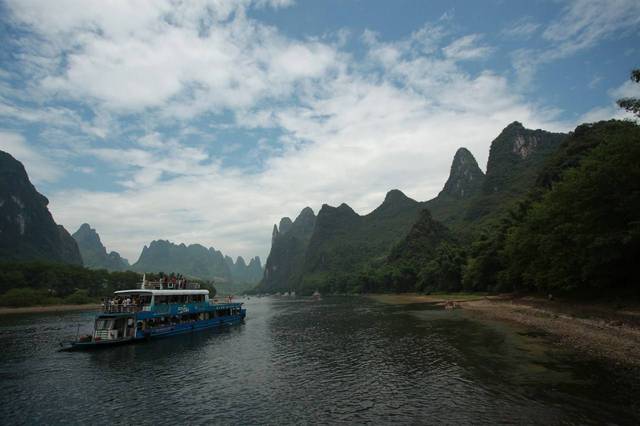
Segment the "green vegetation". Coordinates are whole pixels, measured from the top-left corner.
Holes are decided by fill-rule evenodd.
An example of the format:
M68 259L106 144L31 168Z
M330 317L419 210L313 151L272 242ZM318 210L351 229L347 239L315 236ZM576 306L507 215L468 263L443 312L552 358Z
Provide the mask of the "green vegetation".
M114 291L138 288L142 280L142 274L130 271L122 272L110 272L106 270L93 270L78 266L58 263L32 262L1 262L0 267L0 306L20 307L29 306L41 306L61 304L76 304L99 303L103 297L111 296ZM212 281L190 279L190 281L199 283L201 289L209 289L211 298L216 295L216 289ZM157 280L166 274L161 272L156 274L151 273L147 274L147 280ZM165 275L171 277L182 277L174 273Z
M623 108L639 117L640 117L640 99L636 98L622 98L617 101L618 105ZM631 80L636 83L640 83L640 69L634 69L631 73Z
M518 122L509 125L493 143L486 177L480 172L470 153L461 150L456 155L449 180L437 198L426 203L414 202L395 190L380 207L367 216L359 216L344 204L337 208L323 207L311 232L307 246L280 253L279 265L287 266L287 254L295 255L300 273L297 280L280 289L272 287L271 291L296 290L303 294L317 290L330 293L439 292L547 292L597 296L612 291L638 298L640 294L632 268L635 260L640 258L640 128L635 122L612 121L581 125L568 135L525 129Z
M312 209L305 207L293 222L288 218L281 218L280 227L274 225L271 250L266 262L263 279L256 288L254 292L269 292L288 291L292 289L297 289L302 273L306 251L316 223L316 217Z
M303 274L300 288L302 292L310 293L323 282L329 279L337 285L336 280L343 279L353 283L338 292L351 291L350 287L368 286L360 271L384 262L391 249L409 232L424 206L420 203L405 196L401 191L392 190L387 195L383 203L369 215L359 216L346 203L336 208L324 205L320 212L304 259Z
M590 290L628 289L637 282L634 264L640 257L640 128L632 123L608 122L579 128L568 145L580 144L584 135L598 135L601 142L585 154L578 166L565 171L549 190L534 198L526 210L521 221L508 228L503 251L505 267L498 277L507 286L522 286L529 289L570 291L581 289ZM636 294L640 294L640 288L635 288Z
M452 251L449 242L441 243L434 254L431 246L428 262L416 261L416 254L403 256L404 264L390 258L389 264L400 264L405 273L418 275L413 291L433 289L452 291L525 291L554 292L597 295L614 290L636 297L640 296L640 291L637 287L633 265L640 256L640 127L631 122L609 121L578 127L547 161L527 196L523 197L494 224L482 228L478 236L463 248L459 246ZM410 234L416 241L402 243L417 245L424 236ZM423 243L436 240L427 236ZM418 252L428 252L417 247Z
M80 266L57 263L33 262L2 262L0 266L0 306L17 306L63 304L78 304L95 302L117 290L132 288L136 288L141 281L141 275L133 272L109 272L105 270L90 270Z

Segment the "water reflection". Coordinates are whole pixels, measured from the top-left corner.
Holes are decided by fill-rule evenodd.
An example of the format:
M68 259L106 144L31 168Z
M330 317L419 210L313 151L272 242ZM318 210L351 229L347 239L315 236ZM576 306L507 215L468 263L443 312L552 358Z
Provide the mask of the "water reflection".
M307 423L311 422L438 423L596 424L611 421L633 424L638 419L612 395L599 396L598 389L618 389L601 366L581 363L567 354L552 351L543 336L527 335L500 324L479 323L458 312L446 312L426 305L390 306L355 297L329 297L320 302L297 299L254 298L247 302L248 315L245 325L185 335L87 353L57 353L57 342L76 334L76 323L91 319L82 313L0 317L0 376L4 391L0 395L0 417L14 424L51 423L120 423L160 424L176 422L211 423Z

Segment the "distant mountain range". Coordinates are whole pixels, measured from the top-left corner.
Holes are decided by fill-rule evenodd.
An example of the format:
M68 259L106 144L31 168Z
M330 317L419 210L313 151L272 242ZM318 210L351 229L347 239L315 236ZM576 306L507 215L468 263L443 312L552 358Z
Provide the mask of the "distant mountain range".
M242 257L238 257L234 263L232 258L213 248L207 248L198 244L189 245L177 244L164 240L154 240L149 245L144 247L137 262L131 265L116 252L108 253L101 241L97 232L85 223L73 234L81 253L85 266L94 269L105 269L113 271L119 271L130 270L138 272L153 272L178 273L195 278L213 280L220 285L226 284L229 291L234 290L238 292L238 284L243 284L242 289L250 288L246 284L254 285L259 282L263 274L260 258L256 256L247 263ZM234 286L229 287L232 282Z
M285 216L273 228L271 249L264 270L258 256L247 262L240 256L235 261L214 248L157 240L144 247L138 261L131 266L115 252L108 253L95 230L84 223L72 238L63 227L56 224L47 208L48 200L36 191L21 163L0 150L0 261L47 260L115 270L129 269L141 272L175 272L192 277L214 280L223 293L238 293L255 286L258 292L281 292L295 290L303 294L319 289L324 292L496 290L512 291L525 282L529 289L544 289L555 286L573 290L578 282L584 289L597 282L599 286L614 285L605 277L618 273L617 282L625 285L634 275L631 261L640 246L638 236L636 171L640 128L635 123L612 121L581 125L569 134L527 129L519 122L510 123L492 142L485 174L465 147L455 153L448 178L441 192L433 199L422 202L411 199L397 189L389 191L381 205L367 215L359 215L345 203L335 207L324 204L317 215L307 206L293 221Z
M8 153L0 151L0 259L12 261L41 260L67 263L71 264L82 265L82 260L77 244L71 236L61 225L57 225L48 209L48 199L37 191L30 181L23 165Z
M92 269L106 269L112 271L131 270L141 272L174 272L201 279L212 279L227 286L234 283L228 290L238 292L239 288L245 289L250 285L254 285L262 279L263 271L259 257L251 258L248 265L242 257L238 257L235 262L231 258L212 248L208 249L196 244L188 246L182 244L178 245L162 240L152 241L148 247L144 247L138 261L132 265L115 251L107 252L96 230L85 222L72 236L61 225L57 225L48 209L48 200L36 190L30 181L23 164L7 153L0 150L0 261L30 261L37 260L82 265Z
M213 248L207 248L198 244L187 245L183 244L177 244L164 240L156 240L151 242L149 246L144 247L138 261L131 266L132 270L142 272L175 272L194 277L214 280L221 283L257 283L262 275L262 267L260 258L256 256L247 264L241 256L235 262L228 256Z
M390 262L401 263L403 259L418 258L427 262L441 242L470 239L480 227L498 219L514 202L530 190L543 163L568 135L527 129L520 122L513 122L505 128L491 144L486 174L482 172L472 154L466 148L460 148L454 156L449 177L438 196L426 202L415 201L398 190L389 191L381 205L367 215L360 216L344 203L335 208L324 204L316 217L309 208L305 208L294 222L285 217L274 227L271 250L267 260L263 279L258 287L258 291L270 292L296 290L307 292L319 287L329 291L340 291L346 277Z
M78 245L83 261L84 266L93 269L106 269L112 271L123 271L131 268L127 259L123 259L118 253L114 251L107 253L106 249L102 243L98 234L89 224L85 223L72 235Z
M243 257L238 257L234 263L232 258L213 248L207 248L198 244L187 245L183 244L177 244L164 240L154 240L149 245L144 247L137 262L131 265L116 252L108 253L101 241L97 232L85 223L72 235L79 247L85 266L94 269L105 269L115 271L131 270L138 272L153 272L178 273L195 278L213 280L218 283L251 284L255 285L262 278L263 270L259 256L253 257L247 265ZM243 289L249 287L245 285Z

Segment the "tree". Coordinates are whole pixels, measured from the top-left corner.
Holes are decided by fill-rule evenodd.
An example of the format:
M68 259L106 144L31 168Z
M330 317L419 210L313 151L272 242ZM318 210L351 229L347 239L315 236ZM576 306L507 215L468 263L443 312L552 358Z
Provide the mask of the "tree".
M602 141L585 156L577 167L566 170L558 181L539 200L534 202L523 220L509 230L501 257L506 265L500 278L509 283L523 283L526 287L546 291L555 290L605 293L615 289L638 296L636 265L640 249L640 128L634 124L621 122L604 122L592 126L592 132L601 135Z
M640 98L622 98L617 101L617 104L622 108L623 108L637 116L640 117ZM634 69L631 73L631 80L637 83L640 83L640 69Z

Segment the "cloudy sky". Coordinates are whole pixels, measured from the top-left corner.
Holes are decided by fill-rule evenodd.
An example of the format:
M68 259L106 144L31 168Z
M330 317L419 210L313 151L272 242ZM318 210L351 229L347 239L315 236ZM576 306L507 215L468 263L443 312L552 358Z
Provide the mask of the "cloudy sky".
M515 119L529 127L568 131L581 122L623 116L613 102L620 96L639 94L628 78L631 68L640 66L640 2L636 0L533 1L217 0L180 1L146 0L47 1L13 0L0 3L0 147L22 161L36 187L50 199L53 217L72 233L85 221L97 229L106 246L135 262L143 245L156 238L215 247L232 256L267 256L273 223L283 216L295 217L302 208L346 202L362 215L374 209L389 189L398 188L417 200L429 200L443 187L454 151L462 145L470 149L484 168L491 139Z

